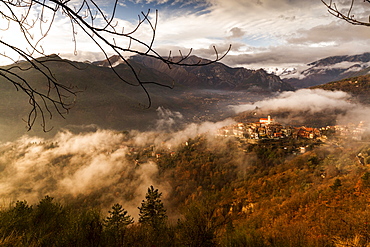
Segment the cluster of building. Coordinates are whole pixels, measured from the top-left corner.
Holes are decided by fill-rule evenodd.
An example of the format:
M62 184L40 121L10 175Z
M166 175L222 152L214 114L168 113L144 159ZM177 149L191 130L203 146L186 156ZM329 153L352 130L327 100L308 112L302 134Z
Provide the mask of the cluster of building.
M330 127L327 128L331 128L335 135L343 137L349 139L358 140L362 140L363 137L366 130L365 124L362 120L358 125L354 124L342 125L338 125Z
M360 140L365 130L362 122L358 125L353 125L345 126L341 125L333 126L329 126L321 128L315 128L302 126L300 127L284 126L278 123L272 118L269 116L266 118L260 118L259 122L247 123L240 123L233 125L224 127L218 130L218 136L228 137L231 136L237 137L242 139L253 140L270 139L293 138L318 139L326 140L329 133L337 136L341 136L353 139Z

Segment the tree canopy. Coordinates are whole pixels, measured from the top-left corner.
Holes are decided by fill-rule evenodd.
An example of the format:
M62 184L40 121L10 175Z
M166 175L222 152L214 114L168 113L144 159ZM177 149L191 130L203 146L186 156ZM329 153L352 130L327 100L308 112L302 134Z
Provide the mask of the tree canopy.
M159 191L152 186L150 186L147 193L145 197L146 199L147 200L143 200L141 204L143 204L139 208L140 211L139 216L139 222L144 224L148 224L150 226L154 228L157 228L163 224L167 217L166 212L166 208L165 210L164 205L160 198L163 195Z

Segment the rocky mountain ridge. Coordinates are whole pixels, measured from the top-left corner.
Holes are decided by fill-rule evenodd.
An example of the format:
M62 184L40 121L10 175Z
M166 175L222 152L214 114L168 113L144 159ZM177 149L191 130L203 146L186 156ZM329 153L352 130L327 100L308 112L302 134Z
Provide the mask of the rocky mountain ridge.
M370 53L364 53L362 54L355 55L337 56L333 56L321 59L317 61L307 64L308 68L300 72L292 70L292 73L282 74L281 76L284 82L286 82L290 84L296 88L304 88L324 84L329 82L336 81L355 76L364 75L368 73L368 69L370 66Z
M273 92L282 91L289 91L293 90L293 87L287 83L283 82L278 76L267 73L264 69L253 70L242 68L232 68L220 62L216 62L205 66L181 66L175 65L169 66L160 61L160 60L144 56L133 56L127 61L136 63L164 74L172 78L175 83L189 88L202 89L231 90L260 90ZM117 66L117 61L121 60L116 56L109 57L110 63L106 60L95 62L92 64L100 66ZM191 64L208 63L209 60L193 56L191 56L184 61ZM178 61L181 57L174 57L173 60Z

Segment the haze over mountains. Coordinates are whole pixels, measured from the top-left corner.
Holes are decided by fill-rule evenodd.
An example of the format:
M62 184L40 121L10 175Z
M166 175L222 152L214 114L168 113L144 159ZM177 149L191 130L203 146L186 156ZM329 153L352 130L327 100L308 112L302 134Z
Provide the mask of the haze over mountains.
M283 81L288 83L297 88L304 88L324 84L328 82L336 81L356 76L364 75L368 74L370 65L370 53L365 53L356 55L348 56L334 56L321 59L313 62L307 65L307 68L302 71L298 71L298 70L294 68L278 70L272 70L271 72L281 77Z
M294 90L289 84L285 83L277 76L268 74L262 70L249 70L242 68L231 68L221 63L217 63L207 66L186 68L174 66L169 70L152 60L136 57L130 58L130 63L138 73L139 78L146 82L157 82L167 85L174 85L173 89L167 88L152 84L144 84L153 104L148 110L148 98L142 87L138 86L128 66L111 58L115 68L116 74L106 66L107 61L88 63L75 62L64 60L55 55L46 59L47 65L57 80L66 85L73 85L78 93L75 105L64 120L54 111L52 120L47 121L48 126L54 128L48 135L53 135L61 128L81 128L76 126L88 125L121 130L137 129L142 130L155 129L158 125L158 114L163 118L173 118L173 112L178 112L177 116L181 117L183 123L211 120L216 121L232 115L226 108L229 104L235 104L239 101L251 100L256 97L278 91ZM1 91L0 114L1 135L3 141L25 134L25 124L21 119L26 119L30 109L27 97L24 93L16 91L12 84L2 78L0 82ZM25 70L15 68L11 71L25 78L35 88L47 88L47 81L38 74L35 69ZM43 134L37 123L29 134ZM134 82L135 86L129 85L118 78L117 74L129 82ZM27 66L24 62L17 65L21 68ZM189 57L194 61L201 60L196 57ZM168 112L167 116L163 116L163 112ZM171 126L177 128L182 126Z
M108 61L86 62L75 62L64 60L56 56L49 56L47 64L59 82L69 85L73 85L79 92L74 106L64 119L54 112L53 119L47 121L48 126L54 129L45 135L37 124L30 132L26 131L24 122L30 109L27 97L21 92L17 92L12 84L2 78L0 82L0 94L1 98L0 107L0 134L3 141L11 140L24 134L53 136L60 128L66 128L78 131L85 129L107 128L121 130L129 130L134 129L142 131L164 128L171 129L180 129L187 123L210 121L218 121L235 116L235 109L229 105L250 105L254 108L253 104L275 96L278 93L295 90L288 82L298 88L320 84L329 80L355 74L367 73L366 67L370 61L370 52L356 56L347 56L326 58L310 64L311 68L305 71L304 78L294 80L293 75L283 80L278 76L267 73L264 69L254 70L242 68L232 68L220 62L205 66L193 67L168 66L157 60L146 57L136 56L130 58L130 63L136 70L140 79L147 82L159 82L166 85L174 85L173 89L167 88L152 84L145 84L153 105L147 110L148 98L142 87L129 85L120 80L117 76L109 67ZM44 88L46 81L39 77L35 70L22 71L14 68L14 72L29 80L35 88ZM116 57L111 57L110 61L119 75L131 82L135 81L130 69ZM192 55L189 60L195 63L206 60ZM300 105L299 103L291 103L292 107Z
M146 69L154 71L158 74L164 74L166 78L170 77L177 85L185 86L186 88L199 89L243 90L258 90L274 92L292 90L294 89L288 84L282 81L278 76L266 73L263 69L256 70L252 70L244 68L232 68L222 63L218 62L205 66L172 66L170 67L157 59L143 56L133 56L128 61L145 66ZM194 56L190 56L185 62L193 64L210 62L209 60ZM117 56L110 57L111 64L117 67L121 64ZM94 65L109 67L108 61L93 62ZM174 61L178 60L180 57L173 57Z

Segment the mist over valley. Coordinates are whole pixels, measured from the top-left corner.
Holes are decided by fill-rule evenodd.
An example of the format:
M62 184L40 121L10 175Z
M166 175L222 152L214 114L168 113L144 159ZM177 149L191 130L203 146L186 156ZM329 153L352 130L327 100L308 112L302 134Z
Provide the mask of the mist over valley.
M286 238L291 238L294 231L288 224L272 223L274 212L276 220L299 224L293 219L289 219L282 211L302 216L310 213L300 211L303 206L313 211L321 210L319 192L324 198L329 198L341 188L351 190L352 182L362 181L370 163L369 122L369 106L363 94L359 98L354 89L360 84L345 82L350 86L337 88L329 83L318 87L295 90L281 81L279 77L270 75L266 72L229 68L221 64L198 71L179 71L175 68L169 73L157 70L156 65L148 66L137 58L133 60L145 80L150 81L155 80L175 85L173 89L148 84L146 88L153 106L145 108L149 99L141 87L133 87L119 81L103 63L61 62L58 56L47 64L53 69L55 77L79 90L74 107L63 118L55 112L46 124L52 129L45 134L37 124L28 132L24 131L24 122L29 110L27 98L14 97L14 88L2 81L0 95L5 100L1 101L0 185L3 208L12 208L16 202L25 200L30 205L37 205L46 195L51 196L59 203L82 210L93 207L101 209L103 219L114 203L119 203L133 218L136 224L128 230L135 241L140 213L138 209L151 184L162 193L162 201L165 206L169 225L176 226L181 233L179 247L183 241L190 241L185 232L196 227L199 222L213 222L209 230L223 239L227 224L233 224L235 230L227 234L235 238L238 231L245 231L245 226L259 222L263 225L272 224L272 230L256 226L254 230L256 239L247 241L265 242L267 236L273 236L273 230L282 230ZM262 135L262 129L266 130L270 127L259 122L268 115L276 122L292 129L303 127L309 129L316 128L324 133L319 137L262 138L251 141L244 135L220 136L220 129L241 124L259 126L255 133ZM330 242L331 237L326 236L340 234L331 228L325 228L319 223L318 235L322 234L321 241ZM30 70L20 72L36 86L43 85ZM201 78L217 71L219 82L212 84ZM302 229L310 230L316 219L312 214L310 220L301 225ZM327 214L326 220L337 220L329 207L324 210ZM115 68L125 76L125 66L117 62ZM194 222L190 210L198 217L210 216ZM357 79L363 88L367 87L369 81ZM360 130L362 136L353 138L355 131ZM305 236L304 241L310 242L315 237ZM181 80L175 80L171 74L180 75ZM352 215L350 211L343 216L347 220ZM341 185L334 186L336 179L340 179ZM327 203L333 205L337 202L329 199ZM361 193L369 188L363 186ZM221 74L219 68L226 69ZM345 231L343 226L337 231Z

